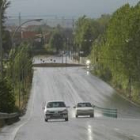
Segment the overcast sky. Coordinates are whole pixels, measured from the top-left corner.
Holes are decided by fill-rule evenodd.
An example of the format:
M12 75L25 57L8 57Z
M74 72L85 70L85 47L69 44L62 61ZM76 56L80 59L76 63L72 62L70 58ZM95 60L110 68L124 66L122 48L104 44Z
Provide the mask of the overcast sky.
M10 16L18 16L19 12L20 12L22 16L27 16L34 15L32 16L45 15L51 15L71 17L78 17L84 15L95 18L100 16L101 14L110 13L114 12L115 10L126 3L131 3L129 4L134 5L140 0L10 0L11 2L10 8L7 11L7 15Z

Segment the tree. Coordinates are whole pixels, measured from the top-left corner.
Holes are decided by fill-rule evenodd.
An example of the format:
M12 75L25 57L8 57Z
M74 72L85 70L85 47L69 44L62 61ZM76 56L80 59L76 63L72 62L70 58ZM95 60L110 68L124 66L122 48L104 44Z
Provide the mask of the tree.
M1 6L2 8L2 31L5 36L6 31L5 33L4 30L5 32L5 28L4 23L6 18L5 13L7 8L10 6L10 2L6 0L0 0L0 8ZM4 7L2 7L2 6L3 6ZM3 37L4 39L4 36Z
M94 20L96 19L92 19L85 17L87 16L84 16L78 19L77 24L76 22L75 38L75 42L78 46L78 50L80 50L84 52L84 56L88 56L91 52L92 48L92 45L96 39L104 33L109 21L110 17L109 15L102 15L102 17L98 19Z
M2 80L4 81L0 81L0 112L6 113L10 113L14 111L15 107L15 99L14 94L10 85L7 81L8 80Z
M2 7L2 22L4 23L6 18L5 14L6 10L9 6L10 4L10 2L6 0L0 0L0 7ZM3 4L3 8L2 6Z
M108 73L110 73L110 77L109 82L114 85L118 88L118 87L124 90L126 95L132 99L138 100L139 95L139 91L138 84L140 87L140 55L139 57L140 51L140 39L139 41L140 35L140 9L139 4L131 8L129 4L124 5L115 12L114 13L110 19L105 32L104 35L101 40L96 43L93 44L93 48L90 56L93 61L93 58L98 58L98 61L96 61L96 65L100 68L100 73L98 69L98 71L100 75L104 75L105 79Z
M11 84L12 82L12 86L14 90L14 94L17 98L18 96L16 103L19 103L19 110L21 106L22 108L22 104L24 104L24 102L28 94L32 79L32 63L31 52L31 48L29 44L23 43L14 50L12 49L11 51L12 61L9 61L7 65L7 71L6 76L8 80L9 80Z
M10 32L5 30L4 32L3 39L4 39L3 42L3 48L5 53L9 54L9 52L12 46L12 42Z
M60 50L62 50L64 46L64 39L61 33L57 31L55 31L52 35L49 43L52 48L56 50L57 54Z

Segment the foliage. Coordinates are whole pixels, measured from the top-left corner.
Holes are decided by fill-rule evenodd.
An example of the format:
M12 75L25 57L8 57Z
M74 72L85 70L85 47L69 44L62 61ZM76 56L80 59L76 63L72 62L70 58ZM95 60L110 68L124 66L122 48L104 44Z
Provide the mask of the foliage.
M15 79L17 82L22 81L26 78L27 75L25 74L31 72L32 64L31 59L29 53L29 46L24 44L21 44L21 47L20 45L15 56L14 63L14 73L15 71L14 75Z
M14 50L11 51L11 60L8 64L7 73L7 79L11 82L15 92L15 96L17 96L19 100L20 97L23 103L24 101L25 96L27 96L27 92L30 87L30 85L32 78L32 64L31 51L31 47L27 44L22 44ZM19 103L19 107L20 107L20 103Z
M64 46L64 39L61 33L57 31L54 31L52 35L49 43L52 48L56 50L57 54L60 50L62 50Z
M3 46L4 52L8 54L12 46L12 42L10 34L10 32L5 30L4 32L3 39Z
M2 36L3 42L2 46L3 46L4 53L8 53L10 51L11 47L11 40L10 33L7 31L6 30L4 24L6 18L5 13L7 8L9 7L10 3L8 0L0 0L0 7L2 7L1 11L2 10L1 12L2 16Z
M84 16L80 18L79 19L76 24L75 37L75 42L79 51L83 51L84 52L84 56L86 56L90 54L92 47L92 43L95 42L95 41L105 30L110 17L111 16L102 15L102 17L98 19L94 20L95 19L86 18L88 17Z
M7 32L5 32L5 28L4 23L6 18L5 14L6 10L10 5L10 2L7 0L0 0L0 7L2 7L2 31L4 36L2 37L5 38L3 37L7 35Z
M6 18L5 15L6 10L10 5L10 1L6 0L0 0L0 7L2 7L2 20L3 24Z
M5 53L9 54L9 60L5 61L4 65L5 79L8 79L6 80L0 81L0 112L3 112L10 113L14 111L15 111L15 102L17 106L17 101L19 102L19 109L21 109L21 107L20 105L23 105L25 101L25 97L27 97L27 93L29 92L31 80L32 78L32 66L31 51L31 47L27 44L22 44L13 49L10 51L12 45L11 37L9 32L5 30L4 25L2 30L3 40L3 48ZM0 5L2 8L2 22L4 23L6 17L5 16L5 11L8 7L10 3L10 2L2 0L0 0Z
M90 57L95 66L99 68L95 70L97 71L101 70L100 71L99 75L104 75L104 78L107 79L106 74L107 76L106 69L110 74L111 72L111 79L106 80L109 81L118 88L120 88L124 90L126 95L127 96L131 99L136 101L136 95L138 98L138 88L140 84L140 55L139 57L140 51L140 39L139 41L140 35L140 8L139 4L134 7L130 7L130 6L131 5L127 4L120 8L112 15L105 33L93 44L92 51L90 55ZM101 66L105 69L100 69L100 65Z
M11 87L7 80L2 80L4 81L0 81L0 112L6 113L4 112L9 113L10 113L14 111L15 105L15 97Z

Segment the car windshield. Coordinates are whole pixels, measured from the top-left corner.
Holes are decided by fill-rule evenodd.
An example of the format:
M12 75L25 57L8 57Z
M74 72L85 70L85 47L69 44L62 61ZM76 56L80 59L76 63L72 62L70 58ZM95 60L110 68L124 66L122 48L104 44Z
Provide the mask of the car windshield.
M79 103L78 102L77 107L91 107L93 106L89 103Z
M47 104L47 108L55 108L62 107L66 107L64 102L50 102Z

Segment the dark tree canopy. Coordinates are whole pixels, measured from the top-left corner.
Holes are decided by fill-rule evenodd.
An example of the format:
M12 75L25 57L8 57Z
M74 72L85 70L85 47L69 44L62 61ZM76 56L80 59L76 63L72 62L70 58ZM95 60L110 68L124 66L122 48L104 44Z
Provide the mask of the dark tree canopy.
M10 113L14 111L15 105L15 99L14 94L10 85L6 80L2 80L4 81L0 81L0 112L6 113Z

